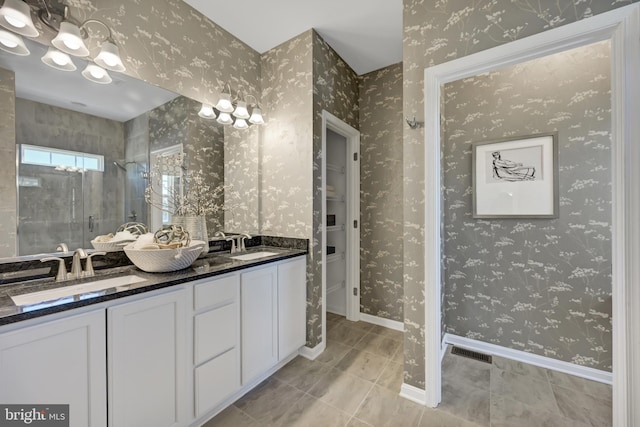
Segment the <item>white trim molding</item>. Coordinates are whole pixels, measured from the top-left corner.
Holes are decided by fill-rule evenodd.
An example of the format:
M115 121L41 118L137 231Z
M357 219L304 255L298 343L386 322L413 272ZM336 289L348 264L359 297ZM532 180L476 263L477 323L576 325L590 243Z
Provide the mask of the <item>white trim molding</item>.
M443 339L443 348L450 344L478 352L497 356L516 361L560 372L603 383L608 384L612 384L613 380L613 376L611 372L599 370L555 359L501 346L447 333Z
M640 23L640 5L636 3L588 18L426 69L424 81L425 111L425 272L424 288L425 296L425 369L427 406L436 407L441 400L441 306L441 252L440 219L441 211L440 92L442 84L604 40L611 41L612 141L612 253L613 335L613 425L619 427L640 425L640 372L640 272L640 191L640 119Z
M380 317L360 312L360 320L364 322L373 324L395 330L403 332L404 330L404 323L402 322Z
M401 390L399 395L404 398L419 404L424 405L426 404L426 391L417 387L404 383L401 386Z
M323 353L326 348L326 341L323 337L323 341L319 344L312 348L307 346L303 346L299 351L299 355L307 359L311 360L315 360L319 355Z

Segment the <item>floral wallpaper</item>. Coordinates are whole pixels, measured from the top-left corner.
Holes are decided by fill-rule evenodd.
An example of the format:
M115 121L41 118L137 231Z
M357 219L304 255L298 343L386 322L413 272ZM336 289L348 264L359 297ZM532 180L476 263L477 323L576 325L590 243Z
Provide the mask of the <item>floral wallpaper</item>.
M360 152L361 162L361 180L360 282L360 309L362 313L402 322L403 318L403 260L402 256L403 240L402 229L403 223L402 210L397 207L402 205L402 133L404 121L402 114L402 64L398 63L359 77L359 92L361 144Z
M3 202L0 211L0 235L5 236L0 243L0 257L11 257L16 255L16 246L17 241L16 228L17 215L16 172L15 168L2 167L0 171L0 192ZM6 159L16 159L15 103L15 81L14 72L0 68L0 102L0 155Z
M443 171L445 240L444 263L446 332L604 370L611 370L611 179L610 162L611 115L609 42L602 42L444 85ZM476 220L472 218L471 142L553 131L558 131L558 145L560 213L558 219L546 220L517 219L491 220Z
M403 113L408 116L416 115L418 121L423 121L423 76L425 68L500 45L620 7L635 2L631 0L569 0L562 2L551 0L516 0L508 2L493 0L403 0ZM424 351L424 263L424 167L423 153L424 135L423 129L410 130L405 127L403 135L404 264L405 298L404 304L405 326L405 383L422 388L425 380Z
M325 109L353 126L358 128L358 86L357 75L324 41L315 31L310 30L265 53L262 61L263 85L263 100L269 111L269 122L265 125L262 136L262 150L260 170L262 232L267 235L310 238L307 272L307 346L314 347L322 341L322 308L321 293L322 283L320 259L322 246L320 229L321 221L320 193L321 189L320 163L321 149L321 114Z

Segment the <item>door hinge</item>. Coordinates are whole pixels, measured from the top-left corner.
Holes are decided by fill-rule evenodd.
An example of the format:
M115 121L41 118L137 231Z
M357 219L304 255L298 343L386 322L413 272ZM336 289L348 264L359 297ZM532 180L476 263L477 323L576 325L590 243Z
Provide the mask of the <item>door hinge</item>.
M353 289L353 295L356 296L358 295L358 290L355 286Z
M358 221L356 220L353 221L353 226L354 228L358 228Z
M354 153L353 156L353 160L356 161L358 160L358 153Z

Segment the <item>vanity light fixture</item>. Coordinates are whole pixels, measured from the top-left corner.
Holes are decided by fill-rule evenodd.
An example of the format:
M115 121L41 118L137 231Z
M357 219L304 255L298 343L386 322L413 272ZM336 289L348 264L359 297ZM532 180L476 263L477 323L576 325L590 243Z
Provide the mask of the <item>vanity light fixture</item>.
M205 119L212 119L216 118L217 122L224 125L233 125L234 128L243 130L254 124L259 125L264 124L264 120L262 116L262 112L255 96L247 94L244 98L239 90L236 97L232 99L230 85L226 83L218 101L214 107L207 103L203 103L198 115ZM246 98L253 99L254 103L248 103ZM228 92L223 91L228 88ZM251 113L248 111L251 107Z
M0 29L0 49L1 49L7 52L22 56L26 56L30 54L30 52L26 46L22 38L6 30Z
M69 16L67 5L61 13L49 9L46 0L5 0L3 5L0 9L0 25L12 32L0 30L0 49L18 55L28 55L29 51L20 36L33 37L38 37L39 33L33 23L32 13L37 16L41 24L58 33L51 41L52 46L41 60L46 64L61 71L75 71L76 67L68 55L86 58L91 62L81 74L90 81L102 84L107 84L113 82L107 71L122 72L126 69L120 56L119 49L113 38L112 30L105 22L95 19L89 19L79 24L73 21ZM95 37L87 31L87 26L93 23L100 24L108 34L100 41L96 42L100 45L100 52L92 60L90 51L86 43L91 41Z
M87 79L93 82L101 84L108 84L112 82L111 78L107 71L103 68L95 64L90 63L82 72L82 75Z
M53 47L49 47L47 53L41 58L42 62L51 67L63 71L75 71L77 68L69 56L65 53L60 51Z
M20 35L28 37L37 37L39 34L32 20L30 6L21 0L5 0L3 5L0 9L0 25L5 28L10 30Z
M215 119L216 117L215 111L211 105L206 103L203 103L201 108L198 114L201 118L208 119Z

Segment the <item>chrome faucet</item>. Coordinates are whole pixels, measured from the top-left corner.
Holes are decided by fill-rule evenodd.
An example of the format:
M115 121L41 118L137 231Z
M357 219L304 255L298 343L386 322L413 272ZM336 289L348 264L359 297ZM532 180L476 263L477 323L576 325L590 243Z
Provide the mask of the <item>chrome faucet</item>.
M215 232L214 237L221 237L222 239L226 239L226 237L225 233L221 230L217 231L216 230L216 234Z
M67 252L69 251L68 247L66 243L62 242L56 247L56 251L59 252Z
M81 248L75 250L73 255L71 271L69 275L69 279L74 279L83 277L83 273L84 273L82 268L81 259L87 258L87 254L85 250Z
M238 236L239 243L239 252L243 252L246 251L245 241L247 238L249 239L253 238L248 234L244 233Z
M235 236L230 236L225 238L226 241L231 241L231 249L230 253L233 254L237 252L236 244L236 240Z

